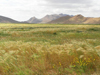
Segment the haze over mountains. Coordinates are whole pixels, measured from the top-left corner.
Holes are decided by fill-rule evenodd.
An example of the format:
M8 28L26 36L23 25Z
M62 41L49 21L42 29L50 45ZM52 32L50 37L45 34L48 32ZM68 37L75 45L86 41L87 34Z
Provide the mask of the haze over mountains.
M40 19L38 19L35 17L31 17L29 20L22 22L17 21L10 18L4 17L5 16L0 16L0 23L42 23L55 24L100 24L100 17L96 18L90 17L85 17L80 14L78 15L72 16L74 15L62 14L55 14L51 15L47 15Z

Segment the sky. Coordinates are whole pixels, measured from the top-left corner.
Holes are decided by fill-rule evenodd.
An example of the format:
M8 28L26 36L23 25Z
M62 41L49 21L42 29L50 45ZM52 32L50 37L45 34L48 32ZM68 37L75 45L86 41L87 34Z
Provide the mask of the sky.
M31 17L35 17L34 16L40 19L41 18L45 16L45 15L58 14L62 13L64 14L75 15L80 14L86 17L100 17L100 0L0 0L0 16L3 16L11 18L18 21L25 21L31 18Z

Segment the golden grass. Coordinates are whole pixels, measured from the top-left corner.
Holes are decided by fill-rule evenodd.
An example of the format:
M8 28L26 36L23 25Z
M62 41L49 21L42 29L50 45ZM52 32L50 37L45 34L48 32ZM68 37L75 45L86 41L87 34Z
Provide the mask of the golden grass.
M8 75L19 74L17 75L23 74L27 75L30 74L34 75L39 74L47 75L54 74L58 75L63 74L61 75L67 74L78 73L82 73L90 71L91 74L91 72L93 73L98 70L100 70L99 66L100 61L100 57L99 57L97 52L95 51L99 49L99 47L93 47L91 48L87 43L83 42L80 43L82 44L81 46L79 41L78 44L76 41L76 44L74 40L72 44L65 43L67 44L61 45L51 45L48 43L42 43L34 42L36 43L27 42L27 43L20 41L14 42L10 41L12 42L4 42L1 44L0 45L0 66L0 74Z
M55 25L57 26L49 25L39 25L17 24L2 24L4 25L0 25L1 26L0 31L2 35L1 37L0 35L0 39L5 40L7 40L8 41L1 41L0 44L0 74L3 75L78 75L87 74L89 75L95 73L99 73L100 69L100 46L97 42L100 40L95 38L96 39L85 38L84 40L80 38L79 39L75 38L72 39L67 37L75 37L78 36L73 34L76 32L61 32L59 31L74 30L80 30L85 31L88 29L96 27L100 28L98 25L91 26L87 25L69 25ZM37 29L30 29L27 31L22 31L18 30L22 27L26 27L27 30L27 27L41 27ZM60 38L62 38L61 36L64 36L63 38L62 41L59 41L59 39L57 40L56 41L55 37ZM42 27L60 27L58 28L40 28ZM43 38L42 40L38 41L35 39L40 38L38 37ZM30 41L24 42L29 39L31 39L36 41ZM47 42L43 40L44 39L50 39ZM58 41L59 43L55 44L56 43L52 44L52 43ZM49 38L48 36L53 36L54 38ZM17 40L11 41L11 40L15 38ZM16 32L16 29L11 29L13 28L17 28L18 29ZM63 40L66 38L67 38L67 41L64 41ZM67 34L70 36L65 36ZM19 38L21 38L20 40L19 42ZM62 42L63 41L63 43L60 43L60 42ZM9 35L9 36L7 35L8 33ZM97 43L96 45L94 44ZM82 35L81 33L80 35ZM49 35L47 36L45 35ZM36 34L33 34L34 33ZM56 36L57 35L59 36ZM8 37L8 40L7 39Z

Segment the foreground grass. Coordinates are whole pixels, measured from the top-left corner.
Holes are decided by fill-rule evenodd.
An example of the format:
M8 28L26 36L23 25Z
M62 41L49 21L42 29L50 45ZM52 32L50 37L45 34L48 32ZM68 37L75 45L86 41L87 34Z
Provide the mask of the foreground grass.
M0 74L3 75L84 75L90 75L96 73L99 75L100 73L100 49L100 34L99 36L100 31L100 27L97 25L55 25L57 26L51 25L39 25L15 24L17 25L11 24L1 24L0 33Z

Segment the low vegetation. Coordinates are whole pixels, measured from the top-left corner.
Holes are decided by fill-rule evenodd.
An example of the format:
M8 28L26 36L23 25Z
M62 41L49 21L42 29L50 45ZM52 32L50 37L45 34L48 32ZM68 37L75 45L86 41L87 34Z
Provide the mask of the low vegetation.
M0 24L0 74L3 75L92 75L94 74L99 75L100 73L100 30L100 26L98 25L61 25L37 24Z

